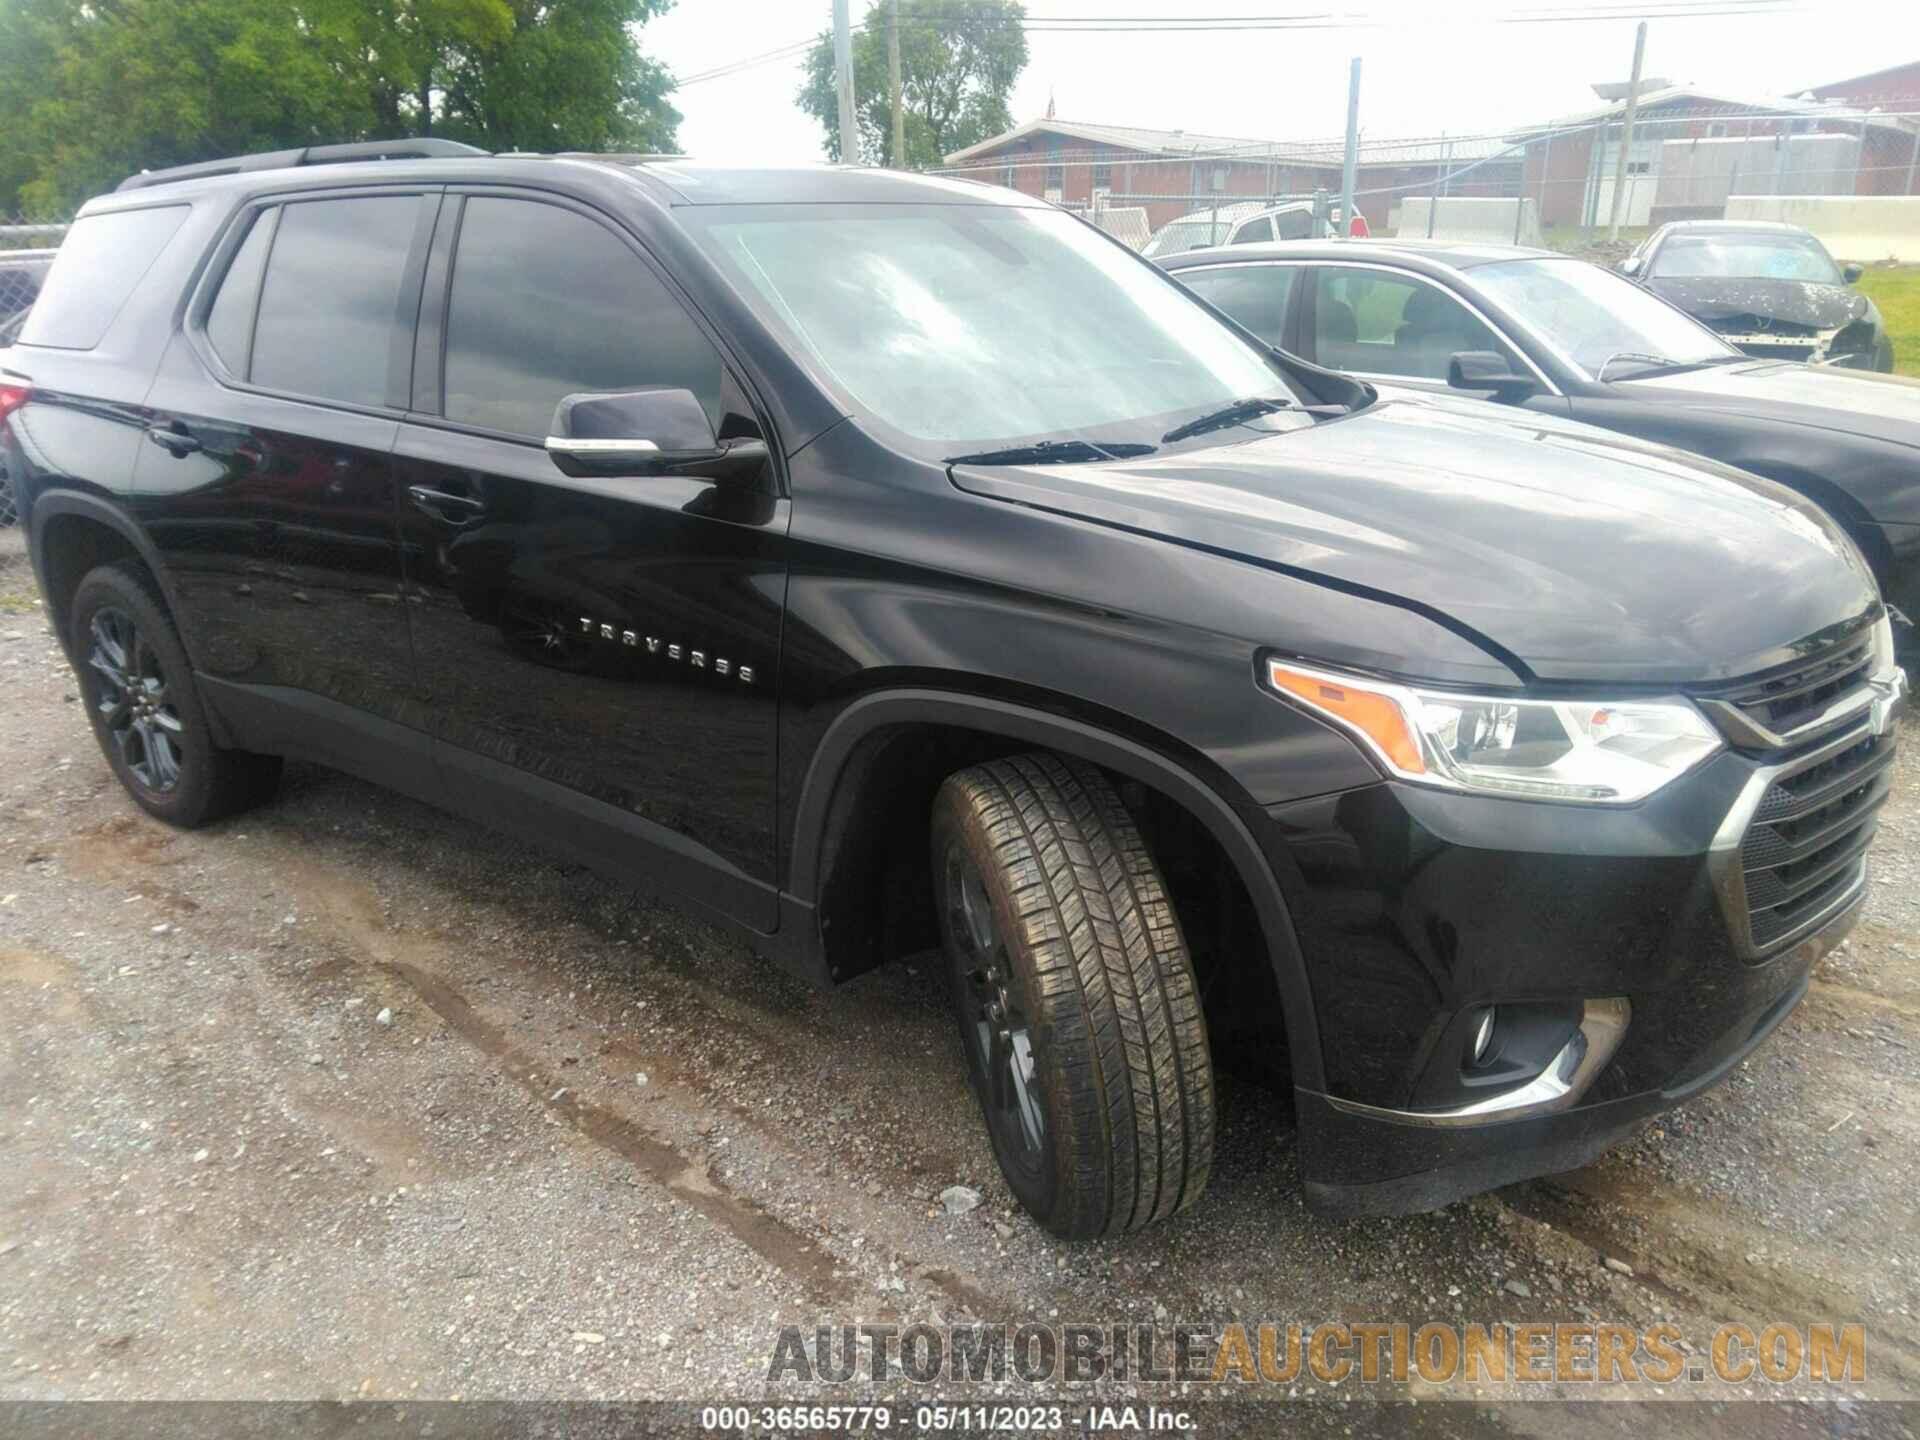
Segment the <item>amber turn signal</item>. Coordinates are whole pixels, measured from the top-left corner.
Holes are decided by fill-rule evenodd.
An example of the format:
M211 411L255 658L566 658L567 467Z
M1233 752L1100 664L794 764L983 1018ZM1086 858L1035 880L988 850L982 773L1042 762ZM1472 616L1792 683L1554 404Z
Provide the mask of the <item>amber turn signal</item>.
M1385 692L1367 689L1344 678L1335 680L1310 671L1294 669L1275 659L1268 662L1269 684L1366 739L1382 755L1404 774L1424 774L1427 769L1412 723L1397 700Z

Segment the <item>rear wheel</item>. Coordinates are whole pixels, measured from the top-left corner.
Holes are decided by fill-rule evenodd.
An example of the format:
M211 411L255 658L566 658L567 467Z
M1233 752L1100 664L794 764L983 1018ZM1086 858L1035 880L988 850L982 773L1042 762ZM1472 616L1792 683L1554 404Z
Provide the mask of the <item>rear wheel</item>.
M1172 1214L1198 1200L1211 1169L1215 1096L1205 1030L1188 953L1155 863L1112 786L1097 768L1044 753L989 762L949 777L936 798L932 830L932 859L941 930L972 1081L1003 1173L1022 1205L1053 1233L1074 1238L1120 1233Z
M76 660L80 687L94 733L112 769L135 801L155 816L186 828L200 825L268 797L277 782L282 762L272 757L218 748L213 741L189 663L172 623L145 573L126 564L94 568L79 583L71 609L70 649Z

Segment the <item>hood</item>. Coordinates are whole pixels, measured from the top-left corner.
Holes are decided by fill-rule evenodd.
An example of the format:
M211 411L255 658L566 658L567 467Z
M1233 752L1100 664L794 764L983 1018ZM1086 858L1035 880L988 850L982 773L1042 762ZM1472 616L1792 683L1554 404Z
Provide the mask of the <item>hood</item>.
M1784 361L1758 360L1646 377L1620 376L1614 383L1631 391L1657 392L1661 402L1687 404L1753 420L1796 424L1920 448L1920 379L1868 371Z
M1833 330L1868 314L1867 297L1845 285L1769 279L1717 277L1663 279L1656 277L1647 282L1650 289L1709 326L1746 331L1784 324L1820 331ZM1769 323L1766 327L1747 324L1749 317Z
M952 467L952 481L971 493L1150 534L1407 606L1451 623L1527 679L1669 685L1742 676L1793 657L1792 645L1828 627L1863 619L1877 608L1877 590L1853 547L1814 507L1782 487L1686 455L1584 426L1467 400L1384 392L1381 401L1356 414L1256 440L1122 462L1020 467ZM1286 616L1276 614L1274 642L1285 644Z

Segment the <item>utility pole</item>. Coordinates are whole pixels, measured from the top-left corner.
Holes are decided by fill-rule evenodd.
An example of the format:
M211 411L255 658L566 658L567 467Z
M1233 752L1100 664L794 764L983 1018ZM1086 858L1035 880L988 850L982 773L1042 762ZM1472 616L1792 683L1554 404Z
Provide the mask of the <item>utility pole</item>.
M900 45L899 36L899 0L889 0L888 45L889 81L891 98L892 144L892 163L895 168L906 169Z
M1632 143L1647 32L1647 22L1643 20L1637 26L1622 136L1615 171L1609 228L1609 241L1618 241L1621 211L1627 177L1626 173Z
M855 100L850 35L849 0L833 0L834 48L839 105L840 161L844 166L860 164L859 136L855 116Z
M1361 57L1355 57L1351 60L1342 188L1341 227L1344 233L1351 234L1354 212L1357 165Z

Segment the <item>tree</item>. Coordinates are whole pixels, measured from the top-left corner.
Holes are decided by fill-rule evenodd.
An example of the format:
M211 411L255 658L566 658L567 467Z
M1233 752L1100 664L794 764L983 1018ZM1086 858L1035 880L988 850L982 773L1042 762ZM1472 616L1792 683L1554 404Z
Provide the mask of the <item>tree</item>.
M670 151L675 148L679 112L666 101L673 82L664 67L640 55L629 28L667 10L669 0L515 0L513 25L504 40L479 49L476 63L457 68L447 77L443 131L490 149Z
M364 96L342 91L326 48L315 45L277 0L131 0L95 5L66 0L0 0L0 131L15 166L18 196L0 194L0 208L57 214L138 169L365 135L372 126Z
M58 215L132 172L228 155L335 142L434 134L469 140L489 149L671 149L679 115L667 101L672 77L640 53L632 28L667 9L672 0L0 0L0 210Z
M875 0L852 41L856 114L863 162L925 169L941 164L945 155L1012 128L1008 95L1028 59L1023 6L1015 0L899 0L899 28L906 155L893 157L887 57L888 0ZM829 158L839 160L838 98L831 32L826 32L809 53L798 104L821 123Z

